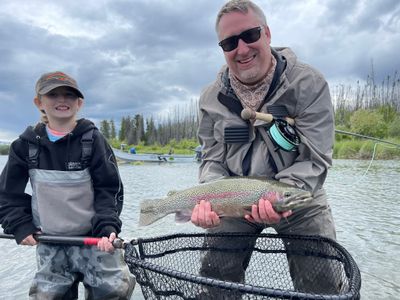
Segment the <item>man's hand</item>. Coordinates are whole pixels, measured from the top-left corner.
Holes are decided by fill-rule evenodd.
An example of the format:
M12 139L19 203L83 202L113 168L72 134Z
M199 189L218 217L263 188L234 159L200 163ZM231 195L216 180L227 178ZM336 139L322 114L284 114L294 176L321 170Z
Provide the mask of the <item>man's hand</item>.
M291 210L280 213L277 213L271 204L278 200L278 194L270 192L272 193L268 193L259 200L258 205L254 204L252 207L251 215L245 215L245 217L249 222L267 224L276 224L280 222L281 218L286 218L293 214Z
M191 218L191 222L195 225L201 227L205 229L215 227L219 225L220 223L220 219L218 215L213 211L212 212L211 203L207 201L201 200L199 204L196 204L196 205L193 210Z
M97 248L102 251L111 252L113 252L115 249L113 245L113 242L116 238L116 233L112 232L109 237L102 237L97 244Z

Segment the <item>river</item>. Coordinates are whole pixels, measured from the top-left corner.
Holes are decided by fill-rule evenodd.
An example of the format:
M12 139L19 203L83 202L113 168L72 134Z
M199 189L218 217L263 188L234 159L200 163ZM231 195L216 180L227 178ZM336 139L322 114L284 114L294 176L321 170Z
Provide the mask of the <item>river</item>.
M330 171L325 185L336 222L338 242L348 250L359 266L362 277L361 299L400 299L400 160L385 161L335 160L334 165ZM169 190L176 190L197 184L198 165L194 163L183 163L181 164L162 164L120 165L120 171L125 189L125 204L121 217L124 225L120 236L128 240L137 237L148 237L181 232L194 232L199 230L190 224L176 225L171 215L147 227L137 227L138 219L138 209L140 200L165 196ZM36 270L34 247L17 246L14 241L0 239L2 254L0 269L0 299L13 300L26 299L30 284ZM143 299L140 289L137 285L132 299ZM7 156L0 156L0 170L5 166Z

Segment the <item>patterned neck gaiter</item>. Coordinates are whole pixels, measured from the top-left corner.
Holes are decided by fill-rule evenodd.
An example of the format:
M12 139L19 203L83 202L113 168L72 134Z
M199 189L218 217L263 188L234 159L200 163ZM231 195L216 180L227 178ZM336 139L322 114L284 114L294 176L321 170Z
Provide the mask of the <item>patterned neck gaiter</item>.
M229 72L229 77L231 86L238 98L242 102L243 107L248 108L254 111L257 110L267 94L270 86L272 82L273 77L276 67L276 60L274 56L272 56L272 61L271 67L265 78L261 81L253 85L246 85L240 82L234 75Z

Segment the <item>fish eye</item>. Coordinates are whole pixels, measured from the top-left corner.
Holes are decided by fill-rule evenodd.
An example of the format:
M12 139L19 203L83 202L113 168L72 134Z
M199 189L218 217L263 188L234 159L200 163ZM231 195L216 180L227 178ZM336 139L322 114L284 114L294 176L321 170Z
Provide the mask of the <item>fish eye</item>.
M290 192L284 192L284 197L288 197L292 195L292 193Z

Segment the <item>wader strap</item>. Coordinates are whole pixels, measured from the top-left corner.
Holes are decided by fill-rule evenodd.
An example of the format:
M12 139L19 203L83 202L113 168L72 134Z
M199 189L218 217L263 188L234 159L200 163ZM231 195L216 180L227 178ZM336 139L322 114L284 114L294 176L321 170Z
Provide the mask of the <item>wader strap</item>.
M253 152L253 146L254 144L252 143L245 156L242 162L242 168L243 176L248 176L250 171L251 163L251 159Z
M276 173L284 168L285 164L280 152L269 137L265 128L260 128L259 131L266 143L270 154L272 166L275 170ZM270 87L264 100L260 107L265 103L270 96L276 89L279 83L280 77L286 67L286 60L273 50L272 53L276 59L277 63L276 67ZM241 113L243 109L241 102L221 92L220 91L217 97L219 102L229 109L232 112L241 118ZM225 128L224 137L226 143L227 135L229 136L228 142L244 143L248 142L248 136L246 140L244 127L238 136L238 128ZM243 175L246 176L249 174L251 165L251 159L253 151L253 143L246 154L242 164ZM232 136L231 132L235 132L235 137Z
M229 144L236 143L248 143L250 134L249 131L250 130L248 126L244 127L229 127L224 129L224 142ZM243 109L241 102L235 99L220 92L218 95L218 101L226 107L233 113L237 115L241 118L241 113ZM253 149L253 143L249 148L242 163L242 168L243 176L247 176L249 174L251 165L251 160ZM237 174L233 174L230 170L230 176L237 176ZM245 122L248 124L251 122L247 121Z
M85 169L88 165L92 155L93 135L94 129L91 129L83 134L81 139L82 151L81 159L82 169ZM39 155L39 146L36 144L28 142L28 151L29 155L28 160L28 164L30 169L34 168L38 168L39 163L38 159Z
M276 173L277 173L286 167L285 162L282 156L278 146L276 146L269 136L267 132L267 128L263 127L261 128L257 128L260 133L267 146L270 158L271 158L272 167L274 168Z
M88 166L90 159L92 155L93 136L94 129L91 129L83 134L81 139L82 149L81 164L82 162L82 169L84 169Z
M36 168L38 168L39 147L37 144L35 144L28 142L28 154L29 152L28 163L29 169Z
M277 62L275 70L272 81L266 96L264 99L264 100L260 107L264 104L273 92L275 91L279 81L281 75L286 67L286 60L281 56L273 51L272 52Z
M221 92L220 91L217 97L219 102L229 109L232 112L241 117L241 113L243 109L243 107L240 101L233 98L224 94Z

